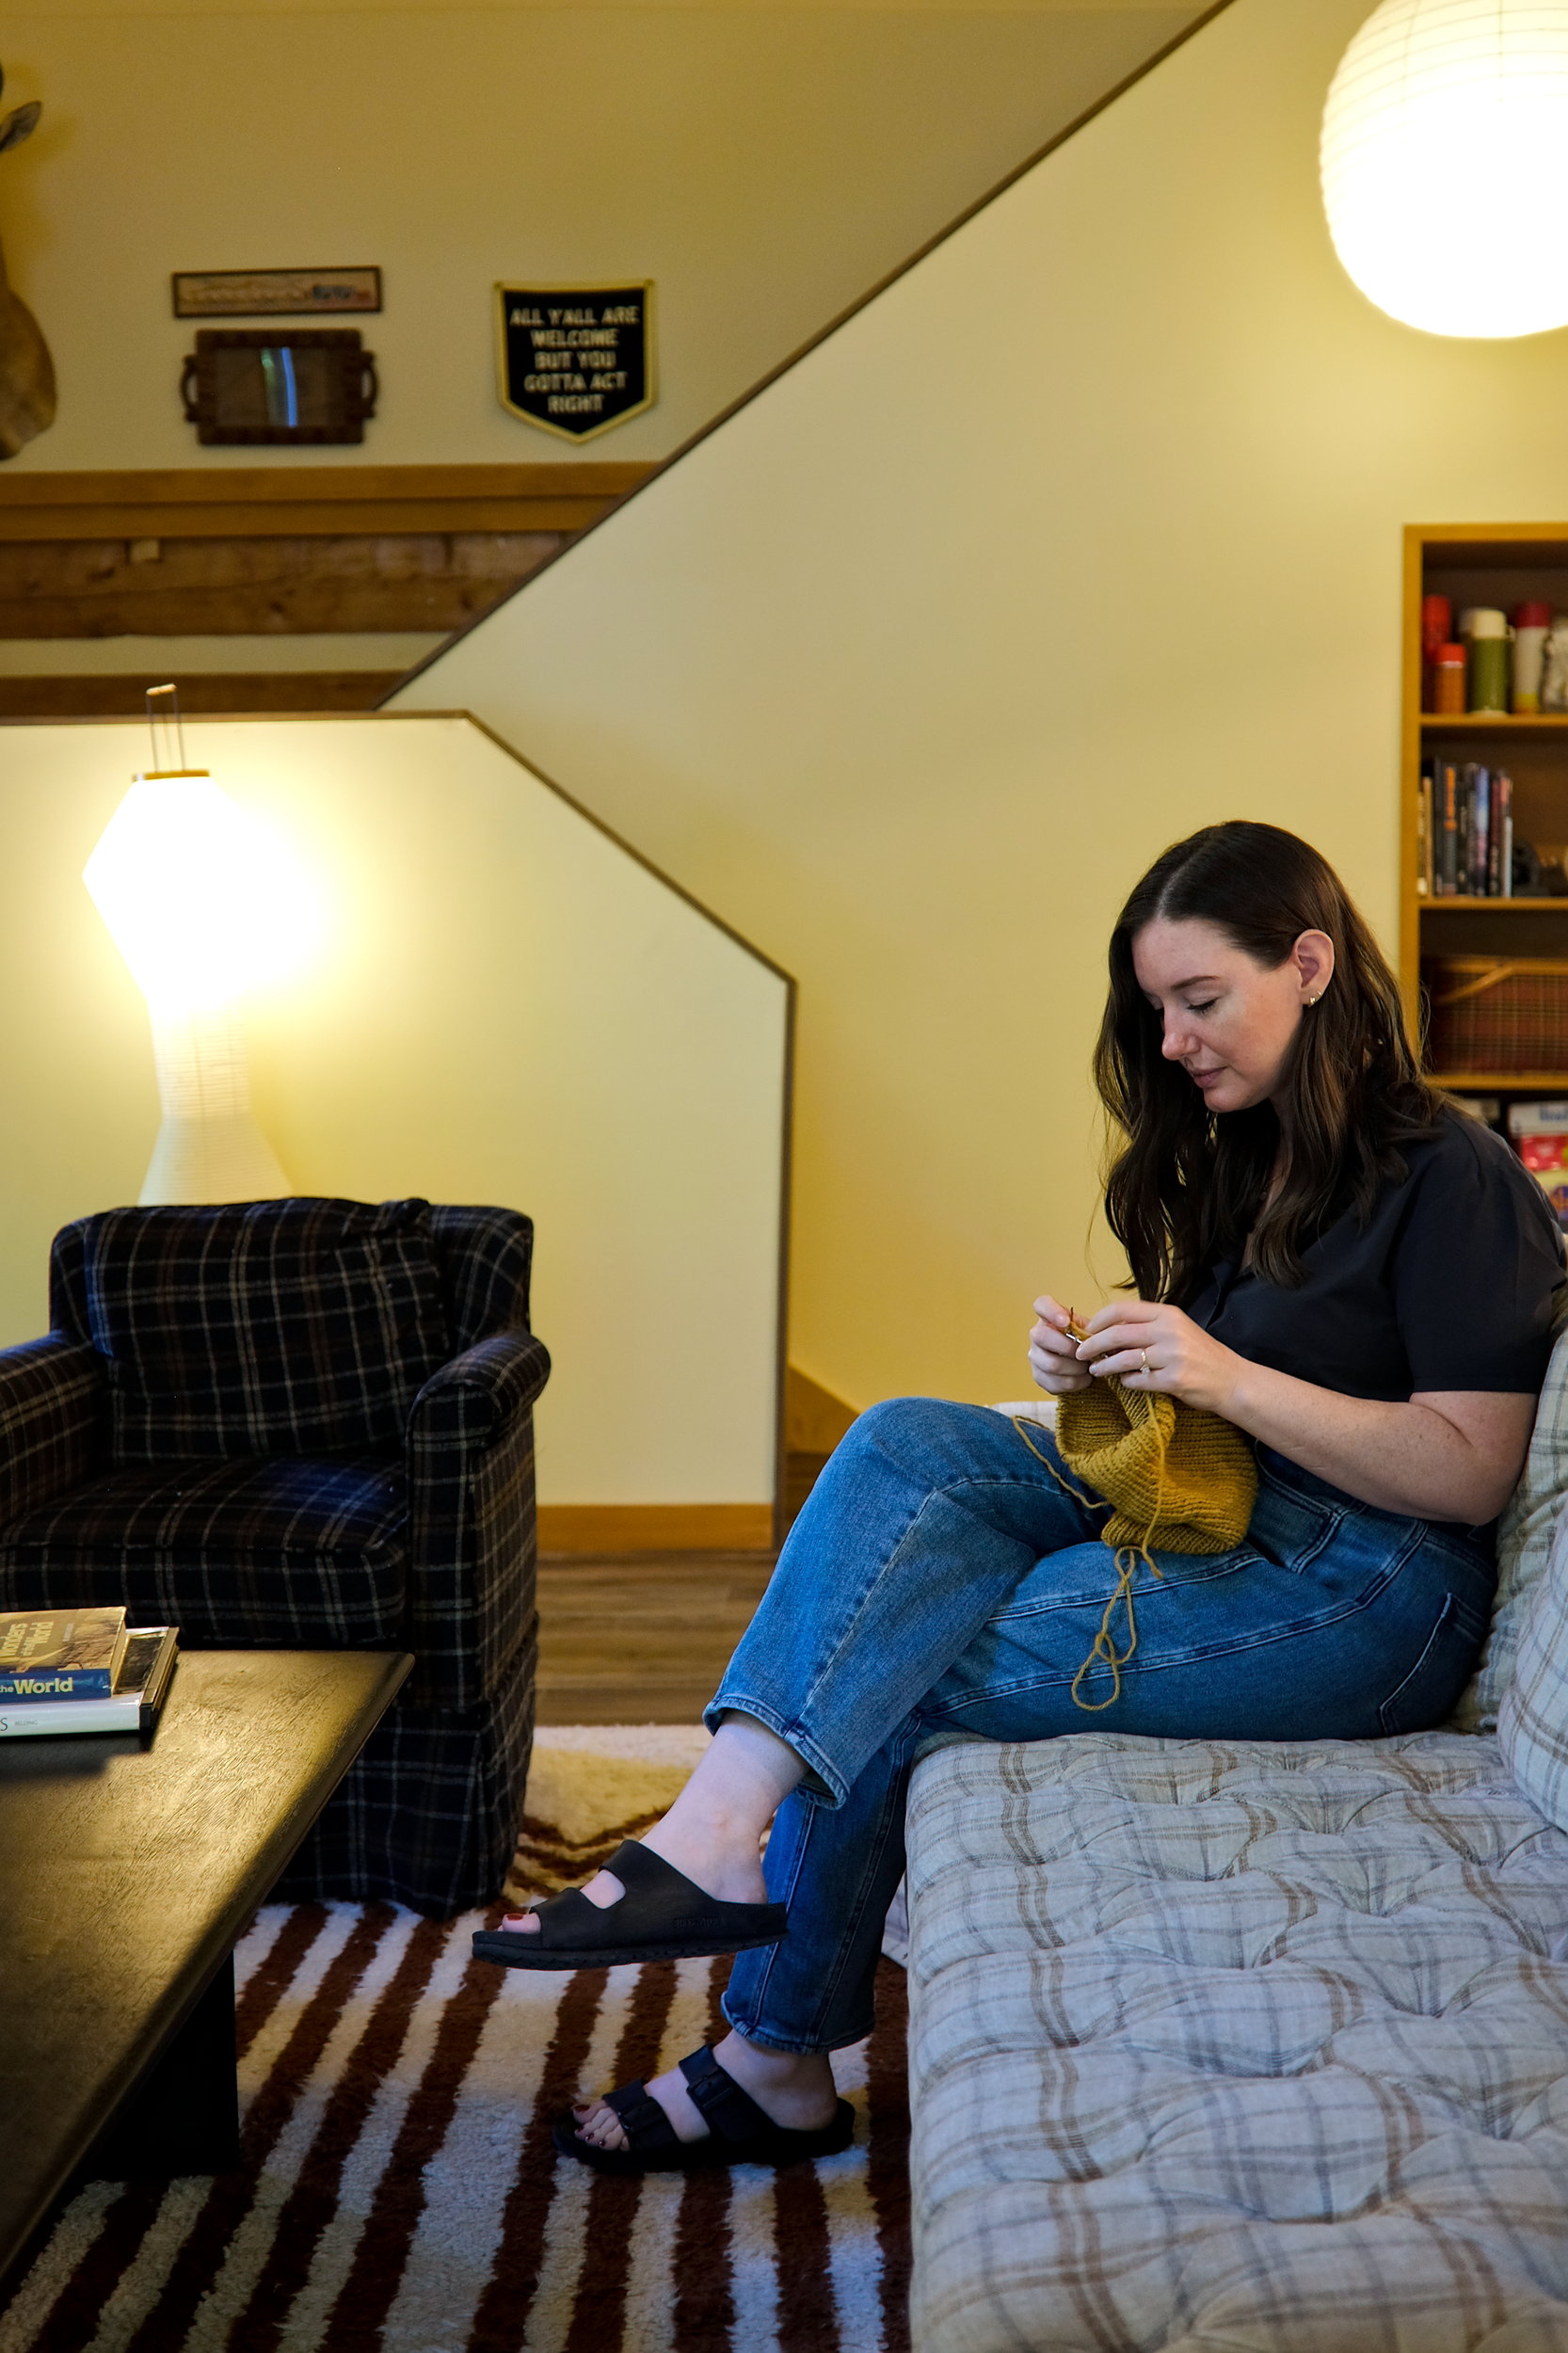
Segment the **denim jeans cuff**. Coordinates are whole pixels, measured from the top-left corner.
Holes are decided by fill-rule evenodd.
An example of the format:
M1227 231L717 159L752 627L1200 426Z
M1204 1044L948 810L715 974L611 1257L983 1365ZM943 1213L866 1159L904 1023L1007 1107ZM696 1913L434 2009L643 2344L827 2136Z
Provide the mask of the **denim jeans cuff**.
M739 1712L760 1722L793 1750L807 1769L802 1793L835 1808L843 1803L850 1784L812 1740L808 1733L751 1694L724 1684L704 1710L703 1721L711 1732L716 1732L723 1715Z
M732 2009L728 1993L721 2001L721 2009L728 2022L744 2041L760 2048L792 2056L816 2056L831 2051L854 2047L872 2033L875 2018L869 2010L864 2018L825 2041L796 2037L781 2037L770 2032L766 2025Z

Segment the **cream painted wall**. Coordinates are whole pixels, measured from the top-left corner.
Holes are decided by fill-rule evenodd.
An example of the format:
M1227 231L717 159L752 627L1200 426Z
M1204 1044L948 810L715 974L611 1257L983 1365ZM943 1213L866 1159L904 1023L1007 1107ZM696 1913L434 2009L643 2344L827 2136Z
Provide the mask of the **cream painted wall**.
M1086 1260L1096 1145L1085 1067L1103 986L1103 940L1125 890L1164 843L1204 822L1241 813L1300 828L1338 863L1387 943L1394 942L1400 532L1406 520L1568 515L1568 334L1495 345L1424 338L1369 308L1336 265L1317 199L1316 141L1323 92L1367 0L1240 0L402 694L401 707L456 700L484 716L792 969L801 983L792 1359L856 1404L897 1390L1016 1395L1029 1299L1045 1285L1079 1304L1097 1291Z
M490 299L495 280L650 277L658 283L661 397L653 410L587 445L590 454L623 459L663 456L980 195L1192 17L1188 5L837 9L754 8L240 7L204 0L45 0L8 16L0 47L10 99L42 98L41 129L0 166L0 225L14 282L44 326L61 376L59 420L12 463L17 470L254 465L268 452L199 449L175 391L194 328L168 315L172 269L376 262L386 272L386 311L356 324L380 359L383 398L361 448L273 453L280 463L550 462L578 452L503 411L495 396Z
M555 1363L539 1413L539 1492L547 1503L764 1502L774 1494L777 1262L787 983L625 853L466 719L365 719L190 724L188 754L279 831L317 881L327 908L323 945L312 965L253 1006L251 1031L258 1113L297 1190L376 1199L410 1194L523 1208L537 1223L534 1321ZM45 1329L45 1255L58 1224L137 1194L157 1126L157 1104L146 1009L79 880L85 858L146 753L143 728L114 724L0 728L0 861L7 918L0 929L0 1097L6 1112L0 1181L0 1345Z

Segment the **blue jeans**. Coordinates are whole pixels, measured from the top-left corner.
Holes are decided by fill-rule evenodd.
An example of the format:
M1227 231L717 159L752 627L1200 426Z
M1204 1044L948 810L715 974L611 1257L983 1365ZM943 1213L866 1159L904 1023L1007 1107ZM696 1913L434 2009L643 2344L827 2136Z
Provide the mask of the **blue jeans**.
M710 1727L732 1710L765 1723L805 1760L808 1778L778 1813L765 1857L770 1897L789 1904L789 1935L778 1946L737 1957L724 2008L732 2025L756 2043L793 2053L839 2049L868 2033L884 1916L904 1868L904 1790L918 1747L943 1731L1018 1742L1099 1728L1138 1735L1249 1739L1361 1738L1427 1728L1447 1719L1469 1677L1488 1624L1495 1577L1489 1534L1396 1515L1356 1502L1267 1449L1259 1449L1259 1497L1242 1546L1210 1557L1154 1553L1161 1579L1137 1573L1137 1643L1112 1706L1086 1714L1070 1693L1116 1579L1112 1555L1097 1536L1106 1507L1064 1487L1005 1417L984 1407L906 1398L862 1415L831 1459L790 1535L760 1607L705 1716ZM1110 1672L1098 1666L1079 1687L1090 1704L1108 1697ZM1035 1429L1032 1440L1062 1468L1048 1435Z

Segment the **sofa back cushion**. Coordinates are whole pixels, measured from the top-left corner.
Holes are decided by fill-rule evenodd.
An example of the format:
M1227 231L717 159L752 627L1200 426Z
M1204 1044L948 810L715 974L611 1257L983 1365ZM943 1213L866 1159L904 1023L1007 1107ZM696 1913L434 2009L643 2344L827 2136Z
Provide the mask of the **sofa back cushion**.
M306 1198L227 1206L111 1210L81 1222L79 1265L88 1338L108 1362L113 1456L120 1465L194 1457L319 1453L399 1439L418 1388L451 1354L440 1278L430 1239L428 1204L419 1199L381 1204Z
M1557 1337L1542 1393L1524 1470L1499 1522L1497 1551L1498 1580L1490 1630L1476 1674L1460 1700L1453 1721L1458 1729L1485 1733L1498 1726L1500 1703L1512 1679L1522 1630L1541 1585L1568 1492L1568 1325L1560 1310Z
M1568 1517L1566 1513L1558 1525L1543 1575L1538 1578L1520 1624L1513 1674L1501 1696L1497 1730L1499 1745L1516 1785L1529 1801L1559 1829L1568 1829Z

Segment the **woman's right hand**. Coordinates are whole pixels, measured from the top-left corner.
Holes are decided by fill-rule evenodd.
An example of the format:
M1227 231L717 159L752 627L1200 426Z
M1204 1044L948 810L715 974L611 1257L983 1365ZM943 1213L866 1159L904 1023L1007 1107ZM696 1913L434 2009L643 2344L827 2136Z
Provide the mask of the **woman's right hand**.
M1090 1387L1093 1376L1076 1355L1078 1341L1070 1335L1071 1311L1047 1294L1033 1302L1036 1320L1030 1333L1029 1360L1034 1384L1050 1394L1060 1396Z

